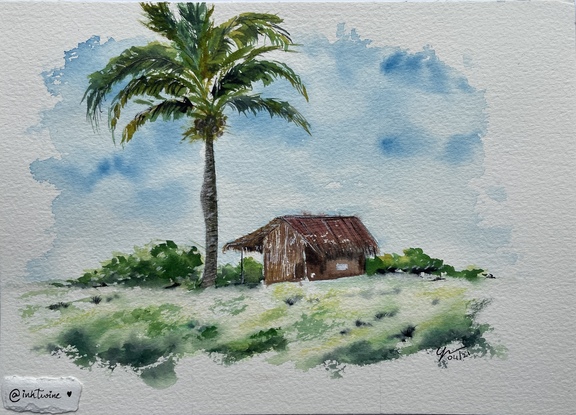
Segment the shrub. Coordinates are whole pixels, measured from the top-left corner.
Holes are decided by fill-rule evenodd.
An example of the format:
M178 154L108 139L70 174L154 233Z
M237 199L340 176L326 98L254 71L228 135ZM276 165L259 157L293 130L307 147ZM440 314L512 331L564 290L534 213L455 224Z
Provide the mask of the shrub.
M219 345L209 350L208 353L217 353L222 355L224 364L230 364L243 359L272 350L285 350L288 344L282 332L281 328L271 328L267 330L262 330L243 339L229 342L225 344Z
M439 269L438 276L440 273L444 273L449 276L457 278L464 278L470 281L476 280L481 276L485 274L485 272L483 269L471 268L459 271L455 271L453 267L449 267L452 268L447 270L445 269Z
M120 284L131 286L139 286L158 287L176 285L184 285L191 289L199 287L200 279L199 267L203 264L201 256L196 247L179 247L172 240L161 243L148 245L142 248L135 247L134 253L126 255L122 254L117 254L107 261L103 262L100 268L88 271L81 277L75 280L69 280L68 283L74 286L85 287L97 287Z
M457 278L464 278L470 280L475 280L485 273L485 270L472 267L458 272L453 266L444 263L443 259L433 258L423 252L422 248L408 248L403 250L404 255L392 254L386 254L367 259L365 270L368 275L391 273L399 271L415 274L423 273L440 276L444 275Z
M242 284L242 273L244 278L244 284L251 286L257 286L263 279L263 265L251 257L243 258L242 264L234 265L226 264L218 268L216 283L216 287L222 287L230 285L235 285Z

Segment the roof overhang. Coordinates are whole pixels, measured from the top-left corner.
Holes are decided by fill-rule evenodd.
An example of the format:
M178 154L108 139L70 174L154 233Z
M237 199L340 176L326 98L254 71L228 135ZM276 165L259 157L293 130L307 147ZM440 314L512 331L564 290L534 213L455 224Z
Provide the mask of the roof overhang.
M303 216L289 216L277 217L267 224L251 233L241 237L224 245L223 251L231 250L257 252L262 253L265 238L282 223L286 223L302 238L306 245L322 257L333 258L344 256L364 254L368 256L377 255L378 246L376 241L358 218L354 216L301 215ZM333 225L338 221L338 226Z

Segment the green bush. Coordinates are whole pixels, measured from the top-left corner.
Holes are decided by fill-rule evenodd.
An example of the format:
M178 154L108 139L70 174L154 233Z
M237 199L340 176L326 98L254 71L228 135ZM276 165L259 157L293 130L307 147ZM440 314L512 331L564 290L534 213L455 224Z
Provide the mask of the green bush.
M440 275L444 274L451 277L458 278L464 278L470 281L473 281L484 275L486 275L486 271L482 269L476 268L471 267L460 271L456 271L453 266L445 265L438 270L438 271L433 274Z
M216 287L223 287L225 286L242 284L242 272L244 275L244 284L251 286L257 286L263 279L263 265L257 261L250 257L248 257L243 259L242 266L240 264L236 265L227 264L219 267L216 282Z
M443 260L437 258L433 258L423 252L422 248L409 248L403 250L404 255L392 254L387 254L366 259L366 273L369 275L391 273L399 271L415 274L423 273L440 276L444 275L457 278L464 278L468 280L475 280L486 272L482 269L474 268L458 271L451 265L445 264Z
M284 336L281 328L268 328L270 329L260 331L249 336L249 337L219 345L209 350L208 353L214 353L221 354L223 363L230 364L246 358L272 350L280 351L286 349L288 342Z
M184 285L191 289L199 287L201 274L199 268L203 263L202 258L196 247L179 247L172 240L156 244L149 244L142 248L135 247L134 253L126 255L120 254L113 256L110 260L103 262L100 268L88 271L81 277L75 280L67 280L70 285L82 287L97 287L121 284L129 286L164 287L170 287Z

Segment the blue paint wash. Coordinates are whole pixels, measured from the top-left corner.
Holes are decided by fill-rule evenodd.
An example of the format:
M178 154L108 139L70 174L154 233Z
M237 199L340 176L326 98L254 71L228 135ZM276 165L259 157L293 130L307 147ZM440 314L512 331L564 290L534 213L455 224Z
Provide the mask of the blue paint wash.
M384 58L380 66L382 73L387 76L396 77L400 81L412 87L421 89L428 92L442 94L447 94L455 91L459 91L472 94L476 92L475 89L470 86L465 78L455 70L442 62L437 56L434 50L429 47L425 47L423 51L412 54L404 50L398 50L389 56Z
M339 24L335 43L319 35L292 33L301 45L299 54L289 54L286 64L297 65L310 94L310 105L304 105L287 85L273 83L265 95L282 97L299 108L312 125L312 139L296 127L263 115L246 117L230 114L229 131L215 144L221 207L220 230L222 243L268 222L271 217L304 211L360 215L380 241L397 252L418 236L427 250L436 243L467 249L466 257L482 262L510 262L510 256L493 257L495 249L509 243L509 229L481 228L475 206L477 194L467 184L483 174L483 138L487 127L484 93L471 86L462 74L445 64L430 46L414 53L397 47L374 47L356 31L349 31ZM147 43L145 39L103 42L95 36L65 54L65 66L44 74L47 90L62 100L43 115L39 128L45 129L62 157L33 162L31 170L36 180L49 182L61 192L53 205L55 242L44 258L30 263L29 269L32 279L62 278L62 259L67 253L65 248L85 239L93 257L107 259L112 251L126 249L159 238L185 243L202 239L202 232L194 233L194 217L202 218L198 200L202 171L202 146L179 142L185 123L151 123L125 146L114 146L104 118L99 135L94 133L85 116L85 107L80 103L87 84L87 76L130 45ZM79 267L90 267L78 257ZM444 232L447 225L458 231ZM394 213L400 210L408 213L401 216ZM135 105L127 113L139 111ZM447 223L457 217L458 223Z
M492 186L487 189L487 195L492 199L497 202L504 202L507 200L508 196L506 191L504 187L500 186Z
M458 134L450 137L444 147L443 160L451 164L459 164L472 161L475 155L482 151L482 142L480 137L480 133L472 133L474 134L464 135Z

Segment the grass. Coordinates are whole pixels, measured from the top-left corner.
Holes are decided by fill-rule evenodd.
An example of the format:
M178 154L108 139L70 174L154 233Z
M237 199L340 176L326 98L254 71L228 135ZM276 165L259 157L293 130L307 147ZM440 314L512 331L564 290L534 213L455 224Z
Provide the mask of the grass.
M83 368L101 367L111 370L121 367L130 369L146 383L156 388L167 387L177 381L175 367L179 359L201 353L209 355L218 363L226 366L261 354L271 364L290 363L303 371L322 366L334 377L345 376L344 365L369 365L452 344L464 345L474 356L501 355L501 347L490 345L485 335L492 327L477 322L477 316L489 302L469 297L475 285L464 279L429 281L410 274L389 274L346 278L330 281L274 284L266 287L231 286L223 288L191 291L182 286L172 289L113 286L94 288L63 287L47 290L33 290L22 297L21 316L38 340L35 347L38 352L67 357Z

